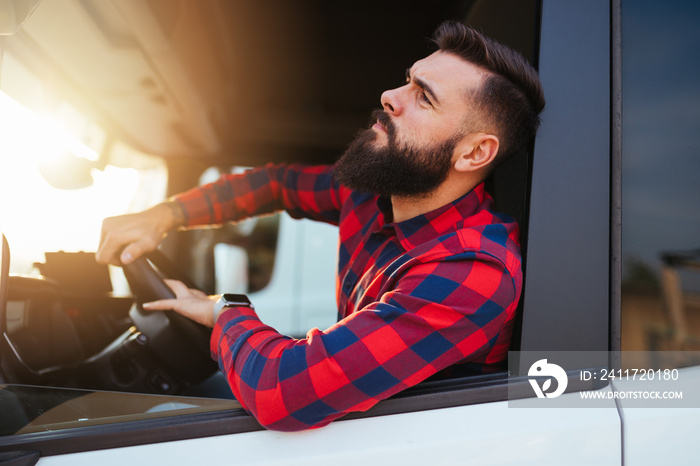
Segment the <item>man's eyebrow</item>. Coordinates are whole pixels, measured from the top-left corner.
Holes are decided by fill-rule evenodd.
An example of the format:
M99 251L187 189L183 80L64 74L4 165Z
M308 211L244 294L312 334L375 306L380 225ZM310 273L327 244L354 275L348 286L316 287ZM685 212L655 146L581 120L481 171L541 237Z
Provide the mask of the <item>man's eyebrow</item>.
M430 84L419 77L415 76L411 77L411 68L406 68L406 75L407 81L409 80L413 82L424 90L435 104L440 105L440 100L437 96L433 88Z

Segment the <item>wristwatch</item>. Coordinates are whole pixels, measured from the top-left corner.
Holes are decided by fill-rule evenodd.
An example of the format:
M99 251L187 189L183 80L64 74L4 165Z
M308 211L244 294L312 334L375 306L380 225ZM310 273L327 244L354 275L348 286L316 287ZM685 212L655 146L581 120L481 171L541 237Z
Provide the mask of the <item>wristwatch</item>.
M224 308L229 307L247 307L251 309L255 309L248 297L244 294L240 294L224 293L219 300L217 300L214 306L213 313L213 322L216 323L217 318Z

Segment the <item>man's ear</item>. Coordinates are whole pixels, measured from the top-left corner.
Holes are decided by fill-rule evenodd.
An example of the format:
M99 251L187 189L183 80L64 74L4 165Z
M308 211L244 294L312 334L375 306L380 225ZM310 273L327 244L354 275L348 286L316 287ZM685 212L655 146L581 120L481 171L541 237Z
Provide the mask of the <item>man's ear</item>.
M495 158L497 154L499 146L499 140L495 135L483 133L473 133L464 137L457 145L455 149L455 158L454 167L458 172L475 171L487 167Z

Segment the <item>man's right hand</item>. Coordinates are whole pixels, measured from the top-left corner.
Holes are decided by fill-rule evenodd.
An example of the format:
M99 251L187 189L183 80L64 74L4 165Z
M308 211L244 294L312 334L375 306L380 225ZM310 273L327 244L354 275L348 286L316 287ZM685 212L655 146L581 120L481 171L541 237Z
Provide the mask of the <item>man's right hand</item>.
M164 202L142 212L107 218L103 221L99 248L96 254L97 263L118 265L119 266L129 264L142 255L155 249L169 231L184 224L185 216L179 204L172 202Z

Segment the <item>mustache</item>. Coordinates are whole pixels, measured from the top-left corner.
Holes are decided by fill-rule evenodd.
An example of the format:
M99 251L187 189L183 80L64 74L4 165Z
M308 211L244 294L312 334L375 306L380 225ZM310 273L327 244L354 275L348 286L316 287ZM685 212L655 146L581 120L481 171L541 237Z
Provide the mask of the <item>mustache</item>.
M393 122L388 114L384 110L380 109L376 109L372 111L369 125L370 127L376 122L382 125L386 130L390 140L394 140L396 131Z

